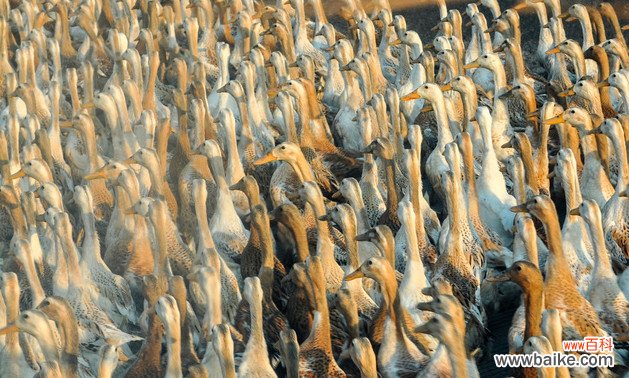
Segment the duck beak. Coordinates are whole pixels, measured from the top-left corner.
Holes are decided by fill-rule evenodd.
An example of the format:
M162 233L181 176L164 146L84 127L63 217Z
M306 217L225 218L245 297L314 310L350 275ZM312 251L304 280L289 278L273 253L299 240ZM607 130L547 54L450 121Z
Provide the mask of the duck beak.
M548 179L552 179L552 178L556 177L556 175L555 171L552 171L548 173L547 177Z
M81 105L81 109L91 109L95 108L95 104L92 102L86 102Z
M351 281L356 279L365 277L364 273L359 269L356 270L348 275L347 274L344 278L345 281Z
M339 191L337 191L333 194L332 194L331 198L335 200L337 200L343 198L343 196L341 192Z
M626 198L629 197L629 189L628 189L624 191L619 194L619 198L620 197Z
M136 160L132 157L130 157L126 159L121 163L128 165L134 164L138 164Z
M625 25L621 27L622 32L623 31L625 31L629 30L629 25Z
M598 83L597 82L597 87L600 88L606 87L610 86L609 82L607 79L602 81Z
M10 180L12 180L23 177L26 175L23 169L20 169L19 171L15 173L10 176Z
M369 241L371 240L369 236L369 232L364 232L366 233L360 234L355 236L355 240L358 241Z
M351 70L349 66L350 65L345 65L341 67L340 68L339 70L343 72L344 71L349 71Z
M565 122L563 114L561 114L557 116L543 121L542 123L546 125L552 125L559 124Z
M509 141L505 143L500 147L503 148L513 148L512 142L510 139Z
M485 278L485 281L490 282L502 282L509 281L510 279L510 277L507 271L504 272L498 275L491 277L489 277Z
M429 104L426 104L421 110L420 112L423 113L427 113L433 111L433 107Z
M591 130L587 131L587 135L604 134L600 127L600 126Z
M579 216L581 215L579 207L578 207L576 208L575 208L571 210L570 210L569 214L575 216Z
M540 109L537 109L531 112L527 113L527 118L531 119L535 119L539 117L540 113Z
M487 29L483 32L488 34L493 32L495 31L495 27L491 27Z
M392 46L396 46L401 44L403 42L399 39L397 39L395 40L388 45Z
M132 215L136 214L135 210L133 206L130 207L122 211L125 215Z
M102 168L95 171L84 176L84 179L90 181L88 180L93 180L102 178L106 178L106 174L104 169Z
M428 44L424 44L423 49L426 50L430 50L434 49L434 44L432 43L426 43Z
M409 101L417 99L421 99L421 94L420 96L417 92L413 92L403 97L402 96L401 101Z
M479 65L478 61L474 61L467 64L465 64L463 68L466 69L471 69L480 67L480 63Z
M333 45L331 46L330 46L324 49L325 51L329 52L333 52L335 50L335 46Z
M465 23L465 27L469 27L473 25L473 23L471 20Z
M558 18L563 19L564 19L570 16L569 12L567 11L562 13L558 16Z
M452 88L451 83L447 83L447 84L441 86L440 88L443 92L447 91L452 90Z
M186 7L186 9L190 9L197 8L198 6L197 4L193 3L189 3Z
M69 120L64 120L66 121L59 121L59 125L61 129L74 129L73 124L73 122Z
M525 9L529 6L528 5L526 2L522 2L518 4L517 4L512 7L513 10L517 11Z
M267 90L267 95L272 98L276 97L279 92L279 89L277 88L271 88Z
M431 32L432 30L433 32L439 30L440 24L438 24L434 26L431 28Z
M3 335L16 332L19 331L18 326L14 324L11 324L1 329L0 330L0 335Z
M546 51L546 55L551 55L556 54L560 52L560 49L557 47L553 47L555 48L552 48Z
M526 205L527 204L519 204L521 205L514 206L510 208L510 211L514 213L528 213L528 209Z
M428 334L432 333L428 326L428 322L425 322L425 323L416 327L415 327L414 331L417 333L421 333Z
M421 302L417 304L417 309L422 311L426 311L435 312L433 307L432 304L433 302L431 301L429 302Z
M253 165L257 166L269 163L275 161L280 160L272 153L274 152L271 152L266 155L255 161L254 161Z
M328 214L327 214L320 216L318 219L318 220L323 221L330 221L331 219L330 215Z
M569 89L559 93L558 96L562 98L575 95L575 92L573 88L571 88Z
M288 67L290 68L294 68L298 67L298 63L296 61L294 62L289 64Z

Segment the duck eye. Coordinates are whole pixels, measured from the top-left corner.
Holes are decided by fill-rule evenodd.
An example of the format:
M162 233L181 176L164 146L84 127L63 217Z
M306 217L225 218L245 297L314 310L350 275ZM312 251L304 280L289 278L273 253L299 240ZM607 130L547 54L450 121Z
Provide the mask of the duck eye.
M517 266L516 269L517 271L521 271L522 270L521 266Z
M428 89L429 88L427 84L426 86L425 84L424 89Z
M579 83L578 86L581 87L583 86L583 83Z
M368 260L368 264L370 267L373 263L373 261L372 260Z
M29 315L27 314L23 314L23 319L28 319L29 317Z
M461 79L462 78L458 77L457 76L456 81L460 81Z
M571 112L571 114L575 114L575 110L571 110L570 114Z
M488 55L483 55L483 58L486 59L488 58Z
M284 150L286 149L286 146L281 146L281 149Z

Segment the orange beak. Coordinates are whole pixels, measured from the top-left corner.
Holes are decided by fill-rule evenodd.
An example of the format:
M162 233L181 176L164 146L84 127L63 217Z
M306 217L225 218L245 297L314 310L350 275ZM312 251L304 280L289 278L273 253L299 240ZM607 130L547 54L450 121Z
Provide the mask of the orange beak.
M556 54L560 52L560 49L557 47L553 47L555 48L552 48L546 51L546 55L551 55Z
M563 114L561 114L557 116L547 120L543 121L543 124L549 125L553 125L565 122L565 120Z
M345 282L346 281L351 281L360 278L365 277L364 273L363 273L360 269L360 268L355 271L344 277Z
M421 97L422 96L415 92L413 92L407 95L402 97L401 100L402 101L409 101L417 99L420 99Z
M272 153L274 152L271 152L266 155L255 161L253 164L257 166L269 163L275 161L280 160Z

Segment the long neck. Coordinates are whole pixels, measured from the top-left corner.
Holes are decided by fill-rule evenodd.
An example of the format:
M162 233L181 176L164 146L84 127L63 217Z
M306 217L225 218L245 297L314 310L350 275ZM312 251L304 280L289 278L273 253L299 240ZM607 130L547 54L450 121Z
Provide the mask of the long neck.
M583 13L579 19L583 35L583 39L582 50L585 51L589 48L595 44L594 41L592 26L589 15L587 13Z
M98 151L97 150L95 130L94 131L93 125L84 125L83 133L85 144L86 153L88 157L89 162L89 166L90 172L92 172L99 168L100 168Z
M69 282L72 286L77 287L81 285L81 276L79 266L79 258L78 251L70 235L64 235L61 239L62 246L64 251L66 255L66 260L68 272L68 278Z
M346 219L342 225L343 233L345 238L348 255L348 265L351 267L352 271L359 268L360 264L358 253L358 244L355 239L356 231L356 222L352 219Z
M394 159L385 158L384 161L386 178L387 194L387 209L391 215L397 214L398 202L398 194L396 186Z
M100 264L104 264L101 255L100 245L95 225L95 216L91 209L85 209L81 211L81 216L84 228L84 235L82 261L90 262L91 261L96 262Z
M227 160L226 176L229 185L233 185L242 179L245 175L241 160L240 159L238 147L236 137L235 125L230 121L228 121L226 127L227 135L228 139L227 150Z
M543 294L542 288L536 287L528 287L524 292L525 312L526 310L525 321L525 332L524 339L526 340L532 336L541 336L542 334L541 326L542 318L542 312L544 307Z
M625 141L625 138L620 137L620 139L617 134L614 138L610 138L612 142L616 154L616 158L618 162L626 162L624 163L619 163L619 173L615 190L615 194L619 194L626 190L629 185L629 164L627 164L627 153ZM624 133L620 132L621 136Z
M289 225L287 225L291 232L295 241L296 246L296 250L299 262L304 262L309 255L309 247L305 227L302 220L298 218L301 215L295 214L294 218L289 220Z
M301 154L295 158L297 159L292 159L288 162L297 174L301 180L301 182L309 181L313 181L314 179L313 173L310 167L303 154Z
M446 144L452 142L453 138L450 130L448 117L446 112L445 103L442 96L438 96L432 103L433 108L438 127L438 143L437 145L438 151L443 151Z
M260 351L266 351L266 342L264 336L263 324L262 305L262 300L254 300L250 305L251 325L250 340L247 345L247 348L251 347L256 349Z
M181 349L180 330L179 332L180 327L179 324L173 324L172 329L168 328L167 336L168 338L167 346L168 356L168 360L166 368L166 377L170 377L174 378L179 377L183 377L182 372Z
M35 266L31 253L26 253L24 264L25 264L25 271L31 292L32 300L32 308L36 308L46 296L38 275Z
M566 261L563 253L562 240L559 222L555 211L549 211L544 220L543 221L544 227L547 237L547 243L548 249L554 261L551 267L555 269L559 268L563 270L567 270L567 261ZM547 266L547 273L546 280L551 274L549 273L550 263ZM571 272L567 274L571 277Z
M562 183L564 190L566 202L566 209L573 209L577 207L581 204L582 200L582 196L577 176L575 171L574 173L570 167L568 168L568 173ZM566 219L574 216L567 214Z
M595 257L594 261L593 276L598 277L613 277L615 280L615 275L613 271L605 243L605 237L600 217L599 219L597 214L597 219L586 219L588 223L590 234L594 248L594 253Z

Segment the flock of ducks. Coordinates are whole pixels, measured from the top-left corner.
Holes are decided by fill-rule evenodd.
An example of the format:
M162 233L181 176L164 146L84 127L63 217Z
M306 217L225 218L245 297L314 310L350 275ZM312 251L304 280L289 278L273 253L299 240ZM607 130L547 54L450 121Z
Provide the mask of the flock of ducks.
M490 354L492 337L487 328L487 314L517 307L508 335L509 353L562 352L561 341L608 335L619 341L629 340L629 187L629 54L618 17L610 4L560 6L560 0L525 0L506 10L495 0L467 4L463 14L436 0L440 15L429 38L407 29L404 17L393 14L387 0L374 0L367 12L359 0L345 0L337 23L329 23L322 0L278 0L274 5L252 0L0 1L0 377L170 377L479 376L476 360ZM629 356L617 349L614 369L525 368L514 375L556 377L623 374ZM524 52L519 13L528 7L537 14L540 39ZM563 23L578 22L582 32L567 40Z

